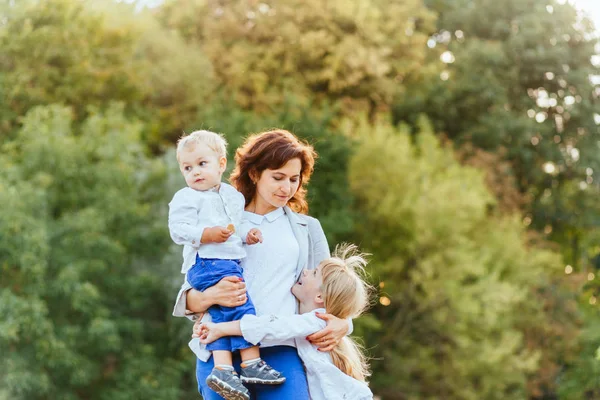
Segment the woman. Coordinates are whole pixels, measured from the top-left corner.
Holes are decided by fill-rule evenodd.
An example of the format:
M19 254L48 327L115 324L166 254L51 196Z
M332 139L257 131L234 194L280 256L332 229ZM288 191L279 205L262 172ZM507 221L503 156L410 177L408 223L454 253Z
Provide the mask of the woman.
M225 306L237 306L246 303L246 288L252 298L258 315L290 315L297 312L297 305L291 290L303 268L313 269L324 259L329 257L329 250L325 236L318 220L304 215L308 209L305 197L307 184L313 171L315 154L313 148L285 130L276 130L251 135L237 151L235 156L236 166L230 178L231 183L246 198L245 217L263 233L263 244L246 247L247 256L243 261L245 285L233 278L225 278L218 284L203 292L191 290L187 283L183 285L173 315L182 316L190 312L201 313L214 304ZM286 382L279 386L248 386L253 397L259 400L292 399L309 399L306 375L293 340L280 342L274 341L262 341L261 357L286 377ZM348 332L349 322L326 314L323 318L329 321L326 329L309 336L309 340L323 351L330 351ZM197 347L195 351L198 356L196 372L200 392L205 400L219 400L219 396L207 387L205 380L213 367L212 357ZM239 367L239 359L233 362Z

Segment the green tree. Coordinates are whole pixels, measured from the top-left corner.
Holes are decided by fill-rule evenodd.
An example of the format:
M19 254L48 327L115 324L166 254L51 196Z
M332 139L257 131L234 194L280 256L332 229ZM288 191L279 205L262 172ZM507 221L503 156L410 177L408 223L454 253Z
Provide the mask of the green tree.
M165 227L166 211L164 187L165 172L162 160L148 158L140 138L143 125L123 117L123 106L112 106L104 113L92 112L79 129L75 128L73 111L69 108L50 106L33 108L23 119L23 125L14 140L3 143L0 159L0 198L5 206L0 213L0 263L2 279L0 285L0 387L14 399L118 399L147 398L171 400L182 395L182 373L193 367L191 362L183 364L179 358L190 355L170 313L170 305L178 276L173 260L167 257L170 240Z
M358 205L357 232L364 248L373 253L372 270L373 278L382 288L380 303L372 312L386 330L367 333L367 345L372 346L374 372L373 388L387 399L489 399L526 398L528 376L536 370L541 358L556 349L546 344L531 346L528 342L528 330L540 330L553 319L534 298L534 293L550 285L552 274L562 268L557 253L529 246L519 217L499 216L494 211L495 203L483 180L482 172L459 164L452 150L440 145L428 123L421 121L413 142L409 128L397 129L382 123L372 127L365 124L355 130L360 143L350 162L350 184ZM570 334L575 328L573 320L566 318L561 322ZM564 283L554 289L564 293Z
M184 125L192 117L210 89L211 65L198 48L189 46L174 32L162 29L149 11L136 11L133 5L107 0L82 1L60 0L25 0L19 1L1 0L0 12L3 22L0 26L0 85L4 94L0 98L0 134L4 136L13 130L22 116L33 106L55 103L67 105L72 108L77 121L85 120L90 106L105 108L114 100L124 102L126 113L143 119L146 124L145 138L156 146L161 142L163 137L179 135Z
M341 104L346 112L358 109L374 110L391 102L393 95L404 88L402 82L422 74L426 40L434 27L434 18L420 0L378 0L360 1L336 0L324 2L319 0L286 0L270 4L244 1L217 2L200 0L169 1L160 9L165 26L176 29L193 43L197 43L211 60L219 86L242 107L266 112L283 102L286 94L293 94L307 104L313 98Z
M488 152L501 153L512 167L504 173L513 179L520 192L529 199L523 210L528 224L561 244L567 261L576 266L586 259L581 242L600 224L599 188L593 174L600 169L600 159L596 144L600 138L600 129L597 123L600 88L589 79L591 75L600 74L600 65L590 63L597 40L590 21L578 15L570 2L538 0L509 0L505 1L483 0L431 0L427 3L438 16L438 33L431 38L430 45L437 47L432 54L445 62L437 61L439 76L399 96L394 111L396 121L415 121L420 112L426 113L435 127L458 145L469 143Z

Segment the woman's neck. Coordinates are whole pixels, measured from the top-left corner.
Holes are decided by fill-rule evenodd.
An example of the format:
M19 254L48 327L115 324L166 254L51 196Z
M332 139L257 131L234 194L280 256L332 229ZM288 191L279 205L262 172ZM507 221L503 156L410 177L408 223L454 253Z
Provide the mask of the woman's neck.
M248 205L245 209L246 211L254 213L260 215L265 215L277 209L277 208L265 202L257 201L257 199L253 199Z

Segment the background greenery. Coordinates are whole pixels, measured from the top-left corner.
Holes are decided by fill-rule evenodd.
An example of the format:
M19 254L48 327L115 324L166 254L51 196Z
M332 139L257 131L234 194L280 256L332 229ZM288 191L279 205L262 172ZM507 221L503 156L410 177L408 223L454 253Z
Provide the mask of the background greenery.
M600 399L600 317L598 309L600 254L600 129L599 85L589 78L600 73L594 54L600 52L591 22L577 14L568 1L548 0L293 0L265 1L167 0L152 8L114 0L0 0L0 377L0 399L170 400L196 398L193 355L186 346L191 324L169 316L180 278L180 250L170 242L166 226L167 203L176 189L184 185L174 162L173 143L184 132L204 128L226 133L232 152L248 133L278 127L289 129L314 144L320 155L310 189L311 214L321 219L331 245L351 240L372 254L371 281L380 289L370 313L357 321L356 328L372 357L372 390L383 399Z

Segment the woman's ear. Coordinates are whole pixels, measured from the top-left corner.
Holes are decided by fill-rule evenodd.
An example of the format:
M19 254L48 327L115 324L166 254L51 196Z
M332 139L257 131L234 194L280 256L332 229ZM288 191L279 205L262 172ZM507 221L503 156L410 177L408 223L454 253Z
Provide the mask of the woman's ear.
M248 174L251 181L256 185L257 182L259 177L258 173L253 169L251 169Z

